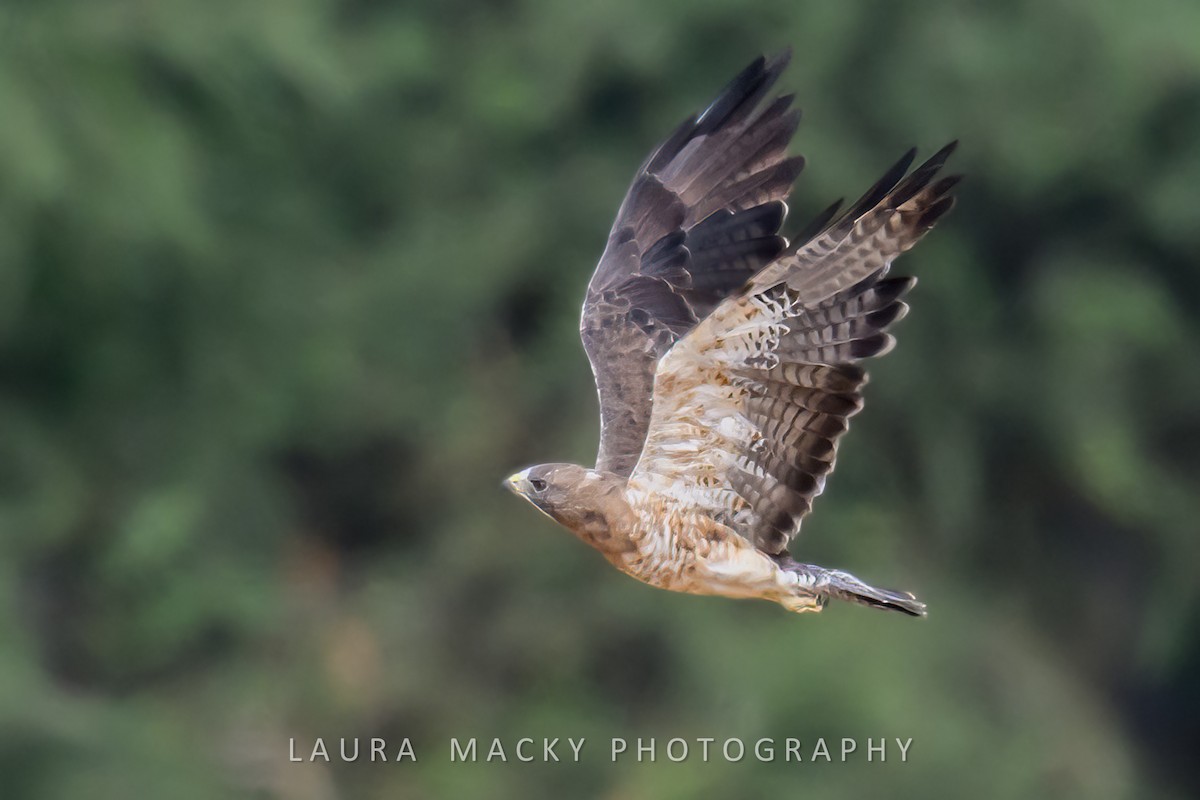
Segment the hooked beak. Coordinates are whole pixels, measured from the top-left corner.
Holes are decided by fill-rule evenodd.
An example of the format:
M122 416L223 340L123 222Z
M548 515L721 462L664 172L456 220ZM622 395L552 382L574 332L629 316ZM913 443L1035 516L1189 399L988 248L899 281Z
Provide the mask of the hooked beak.
M525 496L530 488L528 480L529 469L527 469L509 476L503 483L505 488L520 496Z

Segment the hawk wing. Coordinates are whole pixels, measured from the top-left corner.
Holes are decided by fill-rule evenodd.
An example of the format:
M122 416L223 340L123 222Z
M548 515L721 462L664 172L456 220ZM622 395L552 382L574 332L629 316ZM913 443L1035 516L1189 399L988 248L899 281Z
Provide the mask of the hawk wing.
M959 177L933 179L954 147L953 142L905 178L915 152L911 151L849 211L801 247L792 249L758 273L738 296L727 299L670 350L657 368L651 421L644 450L628 483L631 490L660 495L727 525L768 554L783 554L834 466L838 441L848 428L848 419L860 410L866 375L858 361L889 351L895 341L885 330L908 310L900 298L916 281L910 277L885 277L892 260L913 246L954 203L948 193Z
M784 250L788 243L778 233L787 209L783 203L803 165L803 159L784 153L799 121L799 112L790 110L791 96L780 97L757 114L755 110L787 64L788 52L769 60L761 57L741 72L699 117L690 117L650 155L638 172L620 208L604 252L588 287L581 320L581 335L598 388L602 428L596 468L628 476L642 450L650 416L655 367L660 357L723 299Z

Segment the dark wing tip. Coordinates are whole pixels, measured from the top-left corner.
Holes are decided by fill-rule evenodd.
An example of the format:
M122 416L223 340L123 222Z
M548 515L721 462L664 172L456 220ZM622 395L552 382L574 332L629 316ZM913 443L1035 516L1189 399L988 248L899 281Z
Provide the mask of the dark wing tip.
M772 84L784 70L785 71L791 60L793 53L793 48L789 45L766 58L765 72L770 77Z
M892 335L885 332L879 332L863 338L854 340L850 343L850 353L852 358L859 360L880 356L890 351L895 345L895 339Z
M924 189L944 165L957 146L957 139L939 150L896 185L889 198L889 205L894 208L898 207ZM946 183L947 178L935 185L935 195L941 195L955 184L960 176L956 176L953 181ZM939 188L945 183L945 188Z
M790 60L791 54L790 48L769 58L761 54L728 83L698 118L695 125L693 136L705 135L717 130L733 119L741 118L752 111L764 95L778 79Z
M917 224L917 228L927 229L933 226L937 221L941 217L955 206L956 198L952 196L947 196L939 199L922 212Z
M900 158L887 174L898 173L902 175L907 171L915 159L919 149L915 146L911 146Z
M760 85L765 73L766 58L760 55L732 79L700 115L697 119L693 135L700 135L718 129L748 96Z
M922 166L936 165L938 167L942 166L956 150L959 144L959 140L955 139L946 144L931 156L927 160Z
M844 202L844 198L840 198L810 221L794 238L794 247L800 247L822 232L837 215Z
M846 222L851 223L876 206L890 194L904 178L916 157L917 149L913 147L904 153L900 159L891 166L888 170L841 218Z
M962 182L964 175L960 174L954 174L943 178L939 182L934 185L934 192L940 196L945 194Z
M761 224L764 230L773 230L777 232L781 228L787 213L787 204L782 200L774 200L757 207L757 212Z
M944 145L934 157L941 156L943 162L954 152L955 152L959 144L959 139L955 139Z
M791 44L772 54L765 57L766 63L766 71L777 75L783 72L789 64L793 55L793 49Z

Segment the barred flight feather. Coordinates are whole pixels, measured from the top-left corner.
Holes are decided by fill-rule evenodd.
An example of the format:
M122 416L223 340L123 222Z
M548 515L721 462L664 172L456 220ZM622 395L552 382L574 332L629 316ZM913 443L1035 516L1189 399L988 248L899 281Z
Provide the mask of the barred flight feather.
M906 176L914 155L910 152L840 218L807 243L779 257L753 277L741 295L727 299L672 348L658 364L651 418L644 450L630 478L630 485L653 493L669 482L671 497L730 525L765 553L783 553L834 468L838 444L861 407L866 376L856 362L888 352L896 341L886 330L905 315L909 307L900 299L915 285L915 278L885 276L893 259L915 243L952 202L945 194L955 183L954 179L932 180L952 149L951 144ZM677 442L694 436L706 463L700 482L695 457L681 457Z

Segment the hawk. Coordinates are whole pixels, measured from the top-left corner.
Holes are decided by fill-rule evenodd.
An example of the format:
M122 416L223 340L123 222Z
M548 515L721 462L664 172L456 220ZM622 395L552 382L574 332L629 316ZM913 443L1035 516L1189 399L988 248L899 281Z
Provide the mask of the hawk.
M937 177L955 142L909 173L916 151L909 151L849 209L839 214L840 202L828 209L791 245L780 234L788 195L805 161L786 152L799 120L790 95L762 102L790 59L787 52L770 59L761 56L735 77L702 114L686 119L649 157L634 177L585 294L580 330L598 391L602 425L595 467L546 463L513 474L505 485L600 552L622 572L655 587L689 593L772 600L794 612L820 611L831 597L920 616L926 607L911 594L876 588L843 571L796 562L787 550L835 464L838 443L863 403L864 360L889 352L895 341L887 331L909 309L902 299L916 279L887 275L893 259L913 246L954 203L949 192L960 176Z

